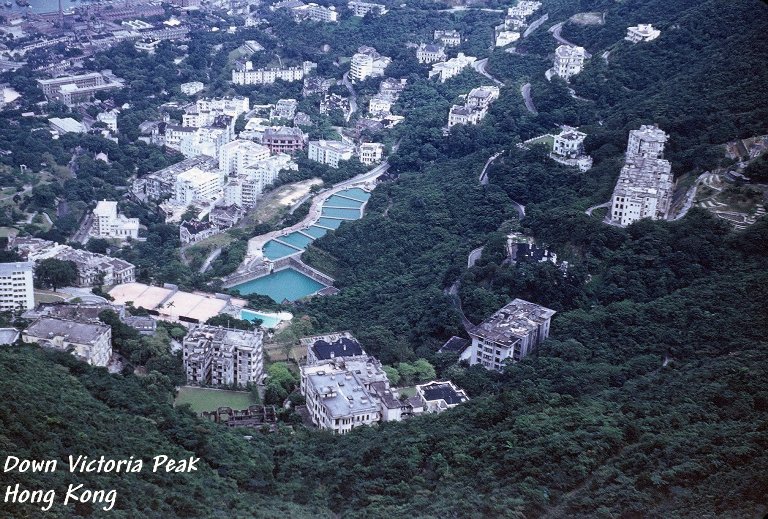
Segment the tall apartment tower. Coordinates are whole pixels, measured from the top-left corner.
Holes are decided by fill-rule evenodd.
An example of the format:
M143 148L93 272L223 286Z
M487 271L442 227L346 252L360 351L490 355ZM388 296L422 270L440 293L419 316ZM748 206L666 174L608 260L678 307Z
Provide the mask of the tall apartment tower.
M34 308L34 289L33 284L34 262L13 262L11 263L0 263L0 311L5 312L23 310L29 310Z
M663 158L663 153L665 144L669 137L665 132L655 125L643 125L639 130L630 130L626 154L626 162L628 163L638 158L644 158L659 159Z

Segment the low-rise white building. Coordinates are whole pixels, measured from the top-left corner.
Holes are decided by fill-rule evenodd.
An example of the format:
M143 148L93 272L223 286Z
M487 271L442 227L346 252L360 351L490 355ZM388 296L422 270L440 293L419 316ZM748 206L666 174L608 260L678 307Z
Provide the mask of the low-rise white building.
M328 165L334 168L338 168L339 162L343 160L347 160L351 159L354 153L354 146L338 141L317 140L309 142L308 151L308 159Z
M454 30L434 30L434 39L440 42L447 47L455 47L461 45L461 35L458 31Z
M469 125L477 124L481 119L485 112L482 110L477 110L467 106L457 105L453 105L449 111L448 124L448 129L458 124Z
M422 400L424 412L431 413L440 413L446 410L468 401L469 399L465 391L459 388L450 381L432 381L424 384L416 385L417 396Z
M110 131L114 133L118 133L118 126L117 122L120 111L116 109L103 112L97 113L97 121L105 124Z
M359 161L366 165L371 165L382 161L384 149L384 145L380 143L364 143L359 146Z
M560 133L554 137L553 148L553 154L561 157L574 158L583 153L583 143L586 137L586 134L570 127L564 127Z
M419 63L432 63L445 61L447 59L444 46L433 44L425 44L423 43L418 46L416 53L417 59Z
M515 31L501 30L496 31L496 38L495 45L498 47L503 47L512 43L520 39L521 35L520 32Z
M501 371L508 362L517 362L529 354L548 337L551 318L556 312L542 306L519 299L515 299L480 324L468 331L472 340L471 349L470 365L480 364L491 370Z
M24 342L36 343L43 347L47 347L71 353L90 365L103 367L108 365L112 352L111 339L112 331L110 326L102 324L80 322L54 318L43 317L35 321L23 332L22 337Z
M362 17L371 12L380 15L385 15L388 11L386 5L355 0L351 0L347 5L349 9L353 12L353 16Z
M270 120L277 119L281 119L292 120L295 116L298 105L297 99L280 99L270 111Z
M524 0L518 0L517 5L512 7L508 8L507 15L512 16L526 17L531 15L535 13L540 8L542 4L540 1Z
M125 215L118 213L116 201L108 201L104 200L98 202L93 212L94 219L91 231L91 235L101 238L114 238L121 239L130 238L134 239L138 238L139 226L139 218L127 218Z
M654 40L660 36L660 31L656 29L650 24L638 24L640 25L628 27L625 39L626 40L636 44L640 42L648 42Z
M203 83L199 81L194 81L190 82L184 83L180 85L181 92L186 95L194 95L203 90L205 87Z
M48 120L51 129L59 134L74 133L85 133L86 129L83 124L72 118L59 118L55 117Z
M394 101L389 95L375 94L369 101L369 105L368 110L370 115L377 116L387 115L391 113L391 108Z
M447 61L433 64L432 68L429 73L429 78L437 76L441 82L445 82L447 80L460 74L465 68L470 66L475 62L477 58L471 56L467 56L460 52L455 58L452 58Z
M10 312L30 310L34 307L34 262L11 262L9 263L0 263L0 312Z
M254 69L251 61L237 62L232 72L232 82L235 84L245 85L264 84L271 84L278 80L290 82L295 81L302 81L307 74L316 67L316 63L306 61L300 66L277 68L262 68Z
M586 51L583 47L567 45L561 45L556 48L554 63L554 73L560 77L567 81L573 76L582 71L586 55Z
M481 86L471 90L467 97L466 105L473 108L486 109L490 106L490 104L499 98L500 92L499 88L495 86Z

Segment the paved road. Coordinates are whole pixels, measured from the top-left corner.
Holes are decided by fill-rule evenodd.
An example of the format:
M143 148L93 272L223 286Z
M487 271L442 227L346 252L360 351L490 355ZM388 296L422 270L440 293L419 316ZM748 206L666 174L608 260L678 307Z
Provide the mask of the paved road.
M472 65L472 68L480 74L496 83L496 85L501 86L505 84L488 73L486 70L488 58L483 58L485 59L475 61Z
M476 8L464 6L456 6L448 9L441 9L436 12L457 12L473 10L488 12L503 13L507 11L503 9L480 8Z
M357 112L357 95L354 89L352 84L348 78L348 72L343 75L342 82L349 92L350 94L350 112L346 119L347 123L349 121L353 113Z
M531 83L527 83L521 86L521 93L523 97L527 110L533 115L537 115L538 111L537 113L535 106L531 97Z
M479 181L481 185L487 185L489 182L487 171L492 162L502 154L504 153L504 149L489 158L486 162L482 171L479 177Z
M542 24L548 20L548 13L546 13L535 21L530 24L521 37L525 38L528 36Z
M93 223L93 215L89 211L86 215L83 221L71 240L79 243L84 244L88 241L89 237L89 233Z
M577 46L577 45L567 40L561 36L561 32L565 22L560 22L549 29L555 39L560 43L566 45ZM585 51L585 58L587 59L591 58L591 54Z
M484 247L482 246L471 251L468 256L468 261L467 268L472 268L480 258L482 254Z
M220 255L222 251L221 246L211 252L199 270L199 273L203 273L207 271L213 261Z
M611 206L611 201L603 203L591 207L586 210L585 212L588 216L592 216L593 211L599 208L607 208Z

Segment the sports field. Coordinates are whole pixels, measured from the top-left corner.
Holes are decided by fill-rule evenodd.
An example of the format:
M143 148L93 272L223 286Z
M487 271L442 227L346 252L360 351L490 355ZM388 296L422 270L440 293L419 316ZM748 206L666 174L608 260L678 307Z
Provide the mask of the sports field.
M258 403L253 398L250 392L231 391L185 386L180 388L175 401L175 405L189 404L194 412L199 413L205 411L213 411L220 407L229 407L239 410Z

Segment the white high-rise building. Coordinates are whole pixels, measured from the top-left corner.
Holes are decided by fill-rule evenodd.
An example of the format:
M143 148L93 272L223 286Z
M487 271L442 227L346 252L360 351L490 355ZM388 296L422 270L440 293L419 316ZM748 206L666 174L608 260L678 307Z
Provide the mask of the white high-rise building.
M194 168L177 175L175 183L174 204L182 206L187 206L197 201L206 202L214 202L219 196L221 192L223 181L221 173L217 171L205 171L198 168Z
M445 82L446 80L456 76L465 68L472 65L476 60L477 58L471 56L467 56L460 52L455 58L452 58L447 61L434 64L428 75L429 79L435 76L438 76L441 82Z
M34 262L13 262L9 263L0 263L0 311L5 312L29 310L34 308L34 287L33 282L34 266Z
M656 125L644 125L638 130L630 130L629 135L626 156L626 163L638 158L663 158L663 153L666 142L669 136Z
M567 81L573 76L582 71L586 55L586 51L583 47L567 45L561 45L556 49L554 63L554 71L556 75Z
M263 335L260 330L250 331L229 329L211 325L193 325L183 342L183 361L189 383L219 386L238 386L242 387L259 382L263 372L263 350L262 341Z
M666 219L669 215L673 186L673 177L671 171L671 164L664 159L650 158L637 158L626 164L622 169L613 193L610 214L610 219L619 225L626 226L645 218L654 219Z
M627 33L625 40L635 43L652 41L660 36L660 31L656 29L650 24L640 24L637 26L628 27Z
M269 148L255 142L246 140L235 140L222 146L219 153L219 168L223 175L227 176L243 174L246 168L255 164L265 159L269 158L270 154Z
M338 168L339 162L343 160L348 160L352 158L354 151L354 146L338 141L317 140L319 141L309 141L308 154L308 159L328 165L334 168Z
M530 353L548 337L551 318L556 312L542 306L520 299L515 299L496 312L490 317L469 331L472 340L471 349L470 365L480 364L491 370L501 371L508 362L518 362Z
M380 77L384 75L384 71L391 61L390 57L380 55L374 48L363 46L359 48L357 53L352 56L349 77L352 82L362 81L370 77Z
M100 238L117 238L122 239L130 237L134 239L138 238L139 224L139 218L128 218L117 212L117 201L108 201L104 200L98 202L96 207L93 212L94 220L91 230L91 234Z

